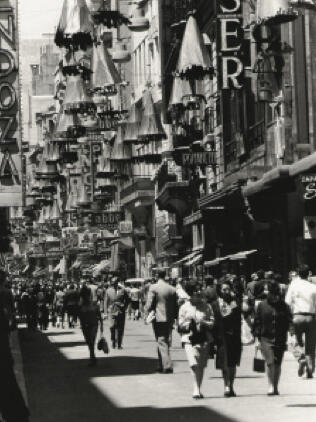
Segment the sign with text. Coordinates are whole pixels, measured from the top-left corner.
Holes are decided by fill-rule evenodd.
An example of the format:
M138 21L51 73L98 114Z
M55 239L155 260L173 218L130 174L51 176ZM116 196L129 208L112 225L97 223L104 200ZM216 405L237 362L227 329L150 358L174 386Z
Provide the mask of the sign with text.
M216 165L216 153L213 151L204 151L202 152L188 152L182 153L181 160L183 166L209 166Z
M17 206L22 205L22 166L21 143L19 127L20 109L19 98L20 100L20 94L18 52L19 42L17 30L17 0L0 0L0 206Z
M309 175L305 175L301 176L301 182L304 188L303 193L303 199L307 201L311 200L316 198L316 174L311 174Z
M243 86L244 67L242 59L243 33L243 29L242 4L241 0L218 0L218 7L217 15L218 19L218 37L217 42L219 77L219 84L222 89L241 89Z

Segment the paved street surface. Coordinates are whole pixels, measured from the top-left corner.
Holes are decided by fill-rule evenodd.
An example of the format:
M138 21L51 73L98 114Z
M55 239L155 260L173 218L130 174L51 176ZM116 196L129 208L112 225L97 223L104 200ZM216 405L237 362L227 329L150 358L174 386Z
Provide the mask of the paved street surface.
M156 350L151 328L140 322L128 321L123 351L113 350L108 357L98 352L100 359L97 368L88 368L87 349L79 329L71 330L51 329L45 333L31 333L21 328L20 336L29 405L32 413L32 422L143 422L196 422L212 421L217 422L270 422L313 421L316 416L316 380L299 379L296 374L298 368L291 355L287 354L285 359L279 397L269 397L265 396L267 387L265 376L252 372L253 347L246 347L236 383L237 398L223 398L223 385L220 372L213 369L213 361L209 361L203 388L205 400L195 401L191 398L191 379L185 356L176 333L172 353L175 364L175 374L171 375L156 374Z

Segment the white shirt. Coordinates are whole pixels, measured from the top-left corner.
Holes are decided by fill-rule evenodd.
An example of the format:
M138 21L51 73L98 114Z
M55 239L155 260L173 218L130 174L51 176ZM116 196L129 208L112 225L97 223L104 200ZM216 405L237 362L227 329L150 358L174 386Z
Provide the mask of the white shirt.
M310 282L299 277L294 278L289 287L285 300L290 307L293 314L303 313L316 314L316 286Z

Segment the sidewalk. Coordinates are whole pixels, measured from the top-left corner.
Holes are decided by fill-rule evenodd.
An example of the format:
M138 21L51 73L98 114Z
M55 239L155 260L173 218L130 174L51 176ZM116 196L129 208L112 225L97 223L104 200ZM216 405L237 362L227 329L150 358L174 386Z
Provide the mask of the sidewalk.
M194 401L191 397L191 378L183 349L180 345L178 335L174 334L174 342L172 354L175 365L175 373L171 375L156 374L156 350L151 329L140 322L128 321L123 351L112 350L108 357L99 353L99 365L95 368L87 368L87 350L79 330L67 330L53 329L46 333L31 333L21 329L21 339L30 409L32 414L32 422L119 422L127 420L129 422L237 422L296 422L300 420L313 420L316 412L316 381L297 378L297 366L291 355L286 355L280 389L281 397L266 397L267 384L265 376L252 372L253 347L245 347L236 382L237 398L227 399L223 397L223 384L220 373L213 368L214 362L210 360L203 388L204 400Z

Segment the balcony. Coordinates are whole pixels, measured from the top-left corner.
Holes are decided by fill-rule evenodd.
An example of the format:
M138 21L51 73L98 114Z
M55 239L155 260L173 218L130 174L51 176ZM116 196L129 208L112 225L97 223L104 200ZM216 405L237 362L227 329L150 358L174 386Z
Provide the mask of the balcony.
M191 188L189 181L182 181L180 182L170 182L166 183L164 187L159 191L158 196L156 200L157 205L160 210L165 210L171 213L174 213L182 217L186 216L191 210L194 198L194 193Z
M149 178L146 177L142 178L138 178L133 180L131 184L121 191L121 205L130 207L135 208L144 207L152 205L154 203L155 191L154 182Z
M171 249L172 248L176 250L178 250L182 248L183 244L183 237L182 235L178 233L178 230L176 224L170 224L165 228L165 233L162 237L162 245L165 250Z

